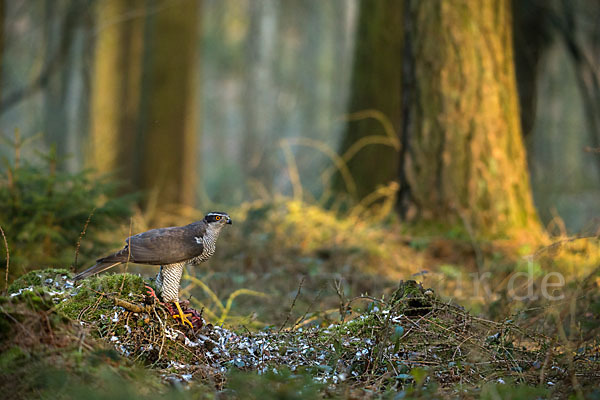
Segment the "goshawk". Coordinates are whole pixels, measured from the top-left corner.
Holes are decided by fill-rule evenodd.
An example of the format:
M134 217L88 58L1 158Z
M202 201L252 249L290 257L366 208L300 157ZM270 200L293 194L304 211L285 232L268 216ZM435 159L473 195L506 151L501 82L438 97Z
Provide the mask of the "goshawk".
M206 261L214 254L219 233L224 226L233 222L227 213L221 212L210 212L202 220L185 226L154 229L127 238L125 247L111 255L98 259L96 265L80 273L74 277L75 282L123 263L132 263L156 265L161 266L156 279L157 290L162 297L163 301L175 303L182 323L192 324L183 312L179 303L179 286L185 264L196 264Z

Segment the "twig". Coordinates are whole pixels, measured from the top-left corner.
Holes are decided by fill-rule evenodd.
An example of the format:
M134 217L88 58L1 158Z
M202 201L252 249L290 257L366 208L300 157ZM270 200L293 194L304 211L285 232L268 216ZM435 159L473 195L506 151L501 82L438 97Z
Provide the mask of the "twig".
M299 296L301 292L302 287L305 280L306 276L302 276L302 278L299 284L296 295L295 296L289 310L285 320L278 330L278 333L280 333L288 322L290 318L293 309L295 305L296 301Z
M527 256L527 258L531 257L531 259L535 259L542 253L548 250L554 249L563 245L564 244L584 239L596 239L599 237L596 233L595 235L577 236L560 240L549 245L541 248L537 250L534 254Z
M381 304L387 305L388 304L384 301L371 296L365 295L359 295L349 300L347 304L349 305L353 302L357 300L370 300L374 302L377 302Z
M559 313L553 313L553 318L554 317L558 332L558 337L563 341L563 345L567 350L570 354L567 359L569 366L569 371L571 375L571 381L573 389L577 395L578 398L583 399L584 397L582 392L581 387L575 374L574 358L571 354L574 354L574 349L577 348L573 344L568 338L563 326L563 322L560 317Z
M334 288L340 300L339 313L340 311L340 322L343 323L345 322L345 316L349 303L346 302L346 299L341 286L343 279L341 277L339 281L334 281Z
M128 250L128 253L127 260L125 264L125 270L123 274L122 280L119 292L119 295L121 295L124 285L126 274L130 260L131 256L131 246L129 245L127 246ZM129 237L131 237L132 229L132 222L133 224L132 218L130 218Z
M84 225L82 232L81 232L77 242L74 263L72 270L74 270L77 268L77 264L80 247L82 238L85 236L87 228L96 209L96 207L93 208L93 209L88 216L88 217Z
M159 321L161 325L161 343L157 359L154 364L158 363L158 362L161 358L162 352L164 347L166 334L166 315L165 317L165 321L164 325L162 320L156 311L155 307L154 312ZM165 312L164 309L163 312Z
M591 153L595 153L600 154L600 147L596 148L590 147L591 146L586 146L584 149L585 152Z
M122 307L129 311L136 313L148 312L149 314L153 309L152 305L145 305L143 306L129 302L125 300L116 297L112 300L114 300L114 305Z
M0 311L8 318L18 326L30 337L34 340L36 340L36 337L31 333L29 329L26 328L24 324L19 321L8 312L0 305Z
M5 293L7 292L8 288L9 265L9 250L7 240L4 232L1 226L0 227L0 234L1 232L3 238L6 251L6 261L5 282Z
M292 186L293 192L293 198L300 201L302 200L303 194L302 186L297 166L290 144L284 141L282 141L280 145L283 151L286 162L288 165L288 175Z
M550 345L548 349L545 357L544 362L541 368L540 373L539 381L539 385L542 386L544 385L545 372L549 363L550 363L552 356L553 345Z
M478 270L478 273L482 273L484 266L484 259L482 251L476 239L475 233L472 225L463 211L459 208L455 206L455 210L461 219L466 230L469 236L470 242L471 245L475 254L475 259Z
M252 338L253 336L251 331L243 324L241 325L242 327L246 332L249 338ZM202 308L201 313L202 314L204 310L204 308Z
M322 294L323 288L321 288L317 294L315 298L308 307L306 311L301 318L297 320L292 328L293 331L299 324L300 324L304 321L307 315L311 312L313 307L320 298L321 294Z

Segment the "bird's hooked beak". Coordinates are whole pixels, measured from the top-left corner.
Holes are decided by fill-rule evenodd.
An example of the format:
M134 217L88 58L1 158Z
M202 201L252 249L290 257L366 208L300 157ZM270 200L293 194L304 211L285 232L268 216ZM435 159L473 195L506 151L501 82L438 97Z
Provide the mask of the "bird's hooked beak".
M231 218L228 217L226 221L226 224L232 224L232 222Z

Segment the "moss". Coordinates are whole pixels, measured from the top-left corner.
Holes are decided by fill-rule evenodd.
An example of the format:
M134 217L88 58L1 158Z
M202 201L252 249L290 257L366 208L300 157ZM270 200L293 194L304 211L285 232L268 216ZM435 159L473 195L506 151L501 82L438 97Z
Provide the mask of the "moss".
M107 274L94 276L83 281L82 287L85 287L106 293L111 293L120 292L126 294L130 292L138 292L142 293L144 290L145 282L141 276L129 274L125 273L126 274Z
M431 290L427 291L422 287L422 285L413 280L405 281L401 281L397 290L393 293L392 302L401 311L405 314L411 316L420 315L424 315L430 312L432 307L432 302L429 296L434 294Z
M22 349L18 346L13 346L8 349L0 353L0 371L4 372L9 371L13 366L14 368L15 363L22 359L25 359L29 357L27 353Z
M114 305L113 300L105 295L115 295L120 293L124 297L144 293L145 287L145 282L142 277L130 274L105 274L85 279L75 295L57 305L57 310L72 319L79 319L81 313L85 312L85 319L99 320L102 314L108 314L113 309ZM100 293L104 295L99 298Z
M40 286L52 287L57 282L64 282L66 279L71 277L71 273L65 269L47 268L49 269L31 271L16 279L8 288L8 293L15 293L24 288Z
M19 302L23 302L27 304L28 308L34 311L46 311L50 309L55 305L52 299L44 289L40 287L36 287L31 291L24 291L21 295L16 297L15 301Z
M9 334L11 330L11 321L3 315L0 319L0 340L2 340L9 335Z
M374 314L367 314L360 317L354 319L343 324L339 326L338 331L345 336L347 331L351 336L361 336L365 331L370 330L375 326L379 326L379 322Z
M147 363L153 363L158 361L158 347L162 347L161 366L166 367L168 360L176 360L181 363L192 363L196 356L186 347L176 340L166 340L160 346L156 346L156 351L147 351L142 348L152 341L143 339L155 337L158 328L162 329L151 316L147 323L143 320L148 317L141 314L130 315L125 318L121 308L115 306L114 298L118 297L135 303L142 301L146 283L140 276L128 274L108 274L92 277L83 281L82 285L76 288L73 295L56 306L56 310L61 314L71 319L89 322L93 326L92 335L107 338L117 337L120 345L129 342L127 346L135 353L138 359ZM136 345L132 346L130 341L131 337L136 337ZM178 324L174 321L168 320L166 324Z

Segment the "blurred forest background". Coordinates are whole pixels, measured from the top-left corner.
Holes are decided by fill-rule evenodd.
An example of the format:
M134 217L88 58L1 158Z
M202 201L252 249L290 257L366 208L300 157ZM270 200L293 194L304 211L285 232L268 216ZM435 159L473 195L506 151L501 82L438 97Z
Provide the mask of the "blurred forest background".
M366 242L346 244L350 236L361 238L356 229L378 227L397 234L397 247L386 248L373 241L373 250L403 261L413 273L427 267L427 261L416 261L396 248L421 249L417 236L462 238L471 244L486 239L515 239L539 244L546 231L553 235L594 235L598 227L600 196L600 1L431 1L121 0L14 1L0 1L0 131L2 135L2 225L14 249L12 275L45 263L71 265L81 249L84 264L118 242L129 228L136 232L161 224L186 222L213 208L228 210L241 221L245 237L264 237L263 247L276 242L272 235L303 231L300 249L327 253L343 242L350 248L370 245ZM475 247L475 259L480 271L487 257ZM253 269L252 256L245 257L245 269ZM294 227L276 232L284 220ZM245 240L231 233L228 242ZM526 247L519 254L529 254L536 247ZM328 220L338 221L323 233ZM284 200L282 210L272 205ZM379 269L380 275L398 276Z
M89 167L113 174L124 182L123 191L142 191L145 203L153 192L160 207L173 204L207 207L214 204L233 205L273 193L292 194L286 155L293 156L305 198L321 198L331 187L320 178L323 171L333 165L329 150L340 155L364 136L380 137L353 156L349 166L357 187L342 188L361 199L381 185L400 182L399 209L406 213L406 203L422 194L406 185L410 141L421 131L426 142L418 151L440 155L444 146L424 133L471 120L484 109L455 105L459 122L437 119L415 103L454 101L456 95L470 96L468 86L490 86L476 95L485 103L498 94L507 119L519 118L521 124L511 134L524 142L535 205L544 225L559 214L571 234L586 228L599 213L600 196L599 173L600 115L598 65L600 54L600 6L597 1L517 1L511 11L507 1L496 3L489 11L463 3L425 6L408 2L411 11L402 15L403 2L376 2L362 5L356 0L312 1L191 1L185 0L129 1L4 1L2 7L0 132L10 139L17 128L22 138L42 135L23 151L56 149L60 168L73 172ZM438 84L449 67L469 82L447 82L459 93L436 93L444 88L424 86ZM483 28L476 24L498 10L500 19ZM13 160L14 153L5 141L1 149L2 159ZM463 19L467 31L454 33L450 24ZM466 57L476 58L484 72L468 67ZM463 145L447 151L469 153L469 140L461 140ZM520 107L511 84L514 63ZM476 135L494 135L487 127L473 128ZM442 103L432 106L430 112L441 112ZM366 110L378 111L379 120ZM438 167L428 164L432 175ZM439 48L430 48L432 39Z
M205 265L187 268L180 293L212 323L249 329L321 326L362 318L383 301L368 296L392 296L400 280L417 279L444 299L453 298L474 315L518 325L550 339L572 363L560 381L565 393L580 390L576 380L585 375L591 391L598 377L573 367L576 353L597 367L600 331L600 250L600 1L593 0L0 0L0 266L7 268L4 287L25 272L48 267L82 270L107 252L121 247L125 237L154 227L186 224L213 210L228 211L235 223L223 231L214 257ZM541 372L529 371L547 389L543 376L550 354L543 343ZM128 265L128 270L154 276L156 267ZM41 275L31 275L15 284L18 292ZM514 279L519 273L531 278L514 287ZM67 276L67 270L51 271L51 276ZM555 291L544 292L549 277ZM482 347L491 338L481 334Z

